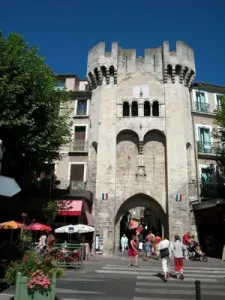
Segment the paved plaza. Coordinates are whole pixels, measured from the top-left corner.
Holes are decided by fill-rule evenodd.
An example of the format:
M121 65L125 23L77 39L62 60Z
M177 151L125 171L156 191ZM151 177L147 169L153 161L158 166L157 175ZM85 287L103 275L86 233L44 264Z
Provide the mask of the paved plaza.
M57 282L57 297L61 300L140 300L174 300L178 299L189 300L195 299L195 286L194 281L201 280L202 296L202 300L219 300L224 298L225 290L225 263L218 260L209 259L208 263L193 262L185 261L185 277L184 281L180 281L172 277L165 284L160 276L161 270L160 261L152 260L148 262L140 261L140 267L127 267L127 260L120 257L108 258L93 258L85 264L85 269L82 271L76 271L70 270L66 272L66 276ZM14 288L12 287L0 293L0 300L8 300L14 293ZM171 271L173 267L171 263Z

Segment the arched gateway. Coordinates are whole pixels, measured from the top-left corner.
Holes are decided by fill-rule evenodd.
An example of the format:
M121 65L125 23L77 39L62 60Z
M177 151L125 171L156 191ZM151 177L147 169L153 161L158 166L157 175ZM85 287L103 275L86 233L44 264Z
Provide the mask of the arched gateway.
M162 227L162 231L165 236L169 235L168 234L168 218L166 213L162 207L155 199L150 196L143 193L139 193L132 196L123 202L118 209L116 214L115 217L115 249L116 251L119 247L120 233L120 222L125 213L132 209L136 207L143 207L149 209L151 209L157 216L160 220Z

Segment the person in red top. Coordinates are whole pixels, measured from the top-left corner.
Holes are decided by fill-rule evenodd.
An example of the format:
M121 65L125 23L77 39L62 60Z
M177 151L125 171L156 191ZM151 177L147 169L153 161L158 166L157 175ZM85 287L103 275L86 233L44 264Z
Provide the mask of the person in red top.
M156 233L155 240L154 239L155 247L155 251L157 255L158 253L158 246L161 241L161 236L160 238L159 233Z
M132 237L132 241L131 239L128 251L129 263L128 265L129 267L132 266L131 263L131 259L134 258L135 258L135 266L138 267L138 261L137 263L138 255L137 246L138 246L136 241L136 237L134 234Z
M190 237L190 232L188 232L185 234L184 235L182 239L182 241L183 245L188 246Z

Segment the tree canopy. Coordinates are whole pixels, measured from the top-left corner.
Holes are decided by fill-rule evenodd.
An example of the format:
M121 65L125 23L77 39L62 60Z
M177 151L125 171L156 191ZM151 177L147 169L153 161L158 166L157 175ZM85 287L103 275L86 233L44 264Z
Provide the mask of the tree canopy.
M213 130L213 137L218 141L217 144L217 158L218 170L221 176L225 178L225 97L221 97L220 102L220 109L218 109L215 120L214 124L218 126Z
M46 64L44 58L38 55L36 47L29 47L22 36L13 33L4 38L0 32L0 138L3 142L4 149L3 164L3 174L14 177L18 180L26 174L30 177L43 163L51 163L55 160L60 159L59 149L70 141L71 135L70 125L68 116L69 112L67 108L68 94L66 91L60 91L55 89L57 82L56 76L52 70Z

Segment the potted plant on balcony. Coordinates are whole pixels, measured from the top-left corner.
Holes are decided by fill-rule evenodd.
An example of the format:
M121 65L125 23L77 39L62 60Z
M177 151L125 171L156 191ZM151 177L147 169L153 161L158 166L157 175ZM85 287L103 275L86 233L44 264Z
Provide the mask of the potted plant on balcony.
M23 259L11 263L7 268L5 276L5 280L8 285L16 285L15 295L14 300L55 300L56 286L56 278L60 278L64 274L64 270L60 268L55 267L52 262L52 257L47 258L49 259L43 258L38 254L33 252L27 252Z

